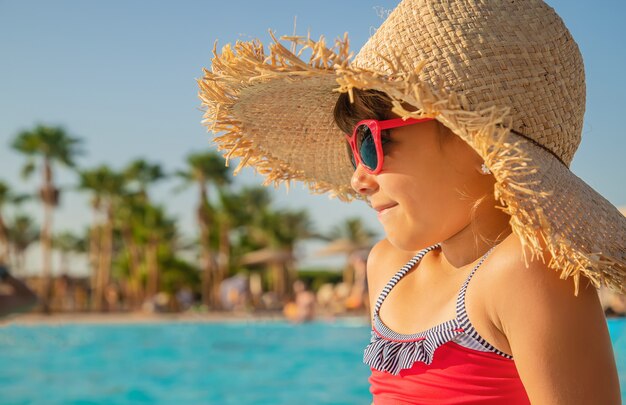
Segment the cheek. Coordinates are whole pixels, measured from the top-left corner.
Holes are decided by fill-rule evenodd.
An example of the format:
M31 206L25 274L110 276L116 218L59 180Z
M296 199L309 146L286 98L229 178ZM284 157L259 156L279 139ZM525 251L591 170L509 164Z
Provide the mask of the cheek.
M452 236L468 225L471 217L471 208L476 200L484 195L482 187L477 187L475 179L465 171L461 174L449 164L433 165L434 170L422 170L420 175L411 175L399 176L387 187L391 187L398 203L402 206L401 217L398 221L399 226L386 229L389 239L399 248L405 250L413 250L445 240Z
M440 236L442 212L440 190L436 186L436 178L427 176L400 176L396 174L393 180L382 185L389 197L398 203L400 208L392 221L382 222L388 239L393 245L402 250L411 251L442 241L436 238Z
M413 148L410 156L405 155L403 150L391 154L389 161L389 175L380 174L379 178L381 189L391 198L399 203L402 208L396 221L387 225L385 230L390 241L399 248L405 250L413 250L448 239L469 224L473 203L485 194L484 178L474 168L477 156L467 145L454 142L440 146L433 142L426 142L422 139L422 148Z

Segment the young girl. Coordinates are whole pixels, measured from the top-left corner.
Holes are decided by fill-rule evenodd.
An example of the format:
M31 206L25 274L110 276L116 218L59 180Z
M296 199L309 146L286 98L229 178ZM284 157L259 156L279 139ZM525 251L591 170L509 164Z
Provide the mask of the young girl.
M623 292L626 272L626 221L618 210L568 170L580 140L585 96L583 63L578 48L555 11L540 1L445 1L403 0L351 62L345 39L332 50L307 38L287 38L311 51L308 63L276 41L267 57L259 42L239 43L215 53L211 71L199 82L207 126L215 133L218 147L268 176L268 182L302 180L317 192L329 191L343 199L362 198L373 207L387 234L370 253L367 268L372 314L372 337L363 358L371 368L371 389L375 404L620 404L619 384L608 331L595 288L603 284Z

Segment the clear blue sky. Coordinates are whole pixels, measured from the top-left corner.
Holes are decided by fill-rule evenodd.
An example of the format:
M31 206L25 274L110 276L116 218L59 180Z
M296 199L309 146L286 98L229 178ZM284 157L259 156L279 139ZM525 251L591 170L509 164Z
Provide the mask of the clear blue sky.
M322 34L331 39L349 32L353 50L357 51L382 20L378 11L392 8L399 2L390 0L248 1L62 1L0 0L0 178L22 192L33 191L40 183L39 178L24 182L18 175L25 158L10 149L9 144L19 130L30 128L36 124L62 125L73 135L84 139L86 154L78 160L80 167L92 167L104 162L119 169L133 158L142 157L159 162L169 171L182 167L185 154L210 147L209 137L202 125L195 79L201 76L201 67L210 67L210 52L216 38L223 44L241 39L259 38L267 44L269 27L279 34L292 34L295 15L299 34L309 30L314 38ZM626 30L623 18L626 13L626 1L605 0L592 3L569 0L549 0L549 4L557 10L579 44L585 61L588 93L583 139L572 166L574 172L617 206L626 205L626 131L621 121L626 115L626 79L623 72L626 61ZM309 209L319 230L325 232L348 215L362 216L371 227L382 233L375 217L363 203L345 204L324 196L312 196L297 184L287 195L282 188L275 193L278 206ZM193 212L195 192L191 191L172 195L173 182L156 187L153 195L157 201L166 202L170 212L180 218L183 231L190 236L194 233ZM81 230L90 221L87 196L66 192L55 220L55 229ZM238 184L260 184L263 179L248 169L237 178ZM69 186L75 183L75 176L62 170L59 174L60 183ZM42 209L34 202L23 209L38 217Z

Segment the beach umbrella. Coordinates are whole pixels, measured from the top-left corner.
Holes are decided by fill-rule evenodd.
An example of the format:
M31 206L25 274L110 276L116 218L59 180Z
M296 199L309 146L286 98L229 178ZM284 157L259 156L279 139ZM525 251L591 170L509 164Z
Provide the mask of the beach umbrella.
M369 245L352 241L348 239L338 239L331 242L323 248L319 250L314 254L317 256L348 255L360 250L370 249Z
M264 248L259 250L248 253L242 256L239 262L242 265L255 265L260 264L281 263L285 263L293 259L291 252L287 250L276 249L268 248Z
M295 276L291 274L289 270L291 267L290 263L294 260L291 250L279 249L265 248L245 254L240 260L240 265L267 265L272 282L273 288L277 295L281 299L291 292L291 284L292 280Z
M355 280L355 269L351 262L351 256L358 252L368 252L371 248L370 244L360 243L344 238L341 239L337 239L331 242L323 248L316 252L316 256L323 256L342 255L346 257L347 262L343 272L343 280L347 285L352 286Z

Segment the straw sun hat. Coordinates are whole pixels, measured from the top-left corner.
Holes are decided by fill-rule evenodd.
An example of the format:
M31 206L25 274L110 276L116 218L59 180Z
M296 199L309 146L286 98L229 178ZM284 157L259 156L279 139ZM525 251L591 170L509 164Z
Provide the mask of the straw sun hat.
M354 88L383 91L394 100L394 112L402 117L434 117L470 145L482 157L496 179L494 194L511 218L510 224L532 259L546 249L551 253L550 268L561 270L561 278L573 277L577 293L581 274L589 278L597 288L603 284L623 293L626 270L626 218L611 204L568 169L580 141L585 104L585 82L583 62L576 43L554 10L539 0L440 1L403 0L352 60L349 53L347 37L336 41L333 47L327 47L323 38L318 41L302 37L283 37L286 46L274 37L267 53L260 41L240 42L215 50L212 65L199 82L205 124L215 136L214 141L227 158L241 158L240 168L249 164L266 177L266 184L297 180L305 183L315 192L328 192L346 201L356 197L349 184L353 171L343 135L333 122L333 110L339 92L351 93ZM402 108L408 104L415 107L412 111Z

